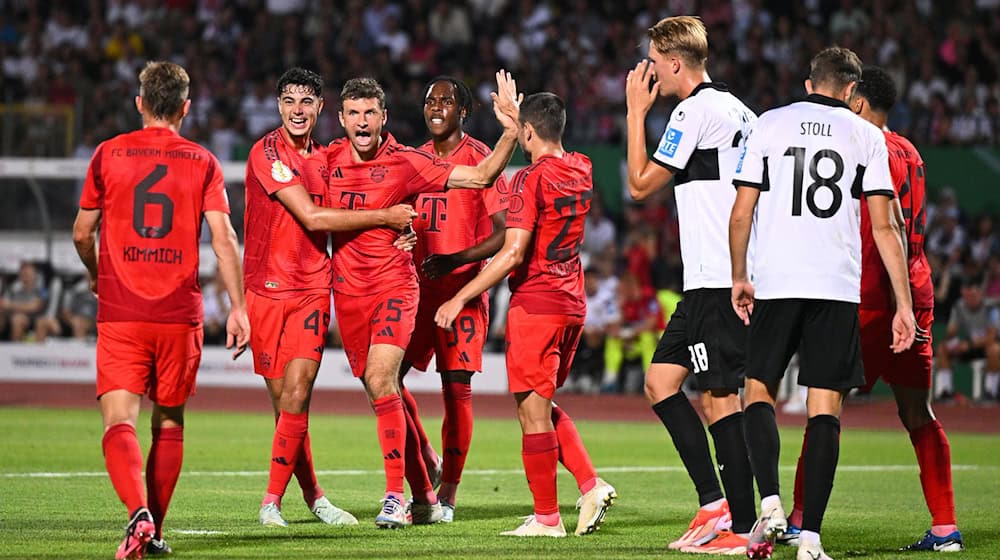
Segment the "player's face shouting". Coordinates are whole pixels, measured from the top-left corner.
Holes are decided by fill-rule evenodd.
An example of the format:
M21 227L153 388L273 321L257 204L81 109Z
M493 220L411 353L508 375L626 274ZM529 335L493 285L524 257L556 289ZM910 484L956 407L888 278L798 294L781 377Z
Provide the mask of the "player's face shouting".
M348 138L355 150L360 154L367 154L376 151L379 144L378 140L387 117L387 113L381 106L378 99L372 98L365 99L343 99L340 120Z
M438 81L428 90L425 98L424 111L425 124L433 137L437 138L448 137L461 127L461 110L458 106L458 102L454 86L450 81Z
M310 135L315 125L323 106L323 100L315 95L311 87L295 84L289 84L285 88L278 100L279 112L282 119L283 126L292 138Z

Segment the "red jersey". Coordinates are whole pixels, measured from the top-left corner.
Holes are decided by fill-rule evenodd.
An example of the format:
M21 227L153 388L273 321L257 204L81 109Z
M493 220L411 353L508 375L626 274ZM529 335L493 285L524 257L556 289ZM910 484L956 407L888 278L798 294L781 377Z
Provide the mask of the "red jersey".
M489 237L493 231L491 216L507 209L508 187L505 177L501 174L491 188L481 190L469 189L449 189L445 193L425 194L418 196L415 207L418 214L413 223L413 228L419 238L414 249L414 262L419 263L432 254L451 254L479 244ZM492 152L486 145L466 134L446 160L456 164L475 166ZM434 280L427 279L418 267L421 285L432 289L443 285L461 287L481 270L483 262L467 264L456 269L445 278ZM430 153L434 152L433 141L429 141L419 148Z
M926 192L924 163L918 151L906 138L892 132L885 132L890 171L895 191L900 203L905 221L908 244L908 258L909 278L914 308L934 308L934 295L930 269L924 250L924 233L926 217ZM874 242L871 223L866 200L862 197L861 219L862 249L861 308L876 309L888 309L893 307L893 295L890 278Z
M512 294L510 307L522 306L529 313L586 316L586 300L579 252L583 241L585 217L590 208L593 191L591 162L585 155L567 151L561 158L549 155L543 156L516 174L512 183L506 227L532 231L533 235L525 260L512 274L509 283Z
M280 189L301 184L317 206L326 206L327 174L326 149L314 141L308 157L301 155L290 142L283 130L279 128L265 135L250 149L246 171L245 247L244 252L244 281L246 289L258 294L278 299L301 295L303 291L327 291L331 281L330 258L327 251L329 233L320 231L312 232L305 229L275 195Z
M373 159L366 162L354 161L348 140L340 139L331 144L328 156L330 206L354 210L387 208L400 203L414 203L417 194L444 191L454 164L423 151L404 146L396 141L391 134L384 133L381 145ZM412 254L396 249L393 244L399 233L387 226L359 231L334 232L333 277L332 285L335 292L347 295L370 295L373 289L384 290L416 280Z
M201 291L198 283L199 239L203 213L209 211L230 212L220 165L209 151L166 128L150 127L114 137L98 146L88 168L80 202L81 209L101 209L98 264L98 290L100 296L97 321L137 321L167 323L201 323L203 314Z

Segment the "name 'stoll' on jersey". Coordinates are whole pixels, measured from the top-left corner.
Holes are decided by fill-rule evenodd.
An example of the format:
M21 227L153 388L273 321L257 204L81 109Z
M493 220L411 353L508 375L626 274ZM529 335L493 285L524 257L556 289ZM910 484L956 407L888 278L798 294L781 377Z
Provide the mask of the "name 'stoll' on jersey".
M80 201L80 208L101 210L98 263L99 321L139 321L165 323L200 323L203 315L201 294L198 282L199 240L203 213L207 211L230 212L220 165L209 151L166 128L150 127L114 137L98 146L89 166Z
M329 289L331 281L330 259L327 250L329 234L323 231L308 232L277 198L277 191L299 184L307 191L313 203L319 206L326 206L327 173L325 148L314 141L308 156L301 155L287 138L282 127L267 134L251 148L248 159L245 179L246 193L244 271L246 289L265 296L280 299L300 294L304 291L323 291Z
M722 84L705 82L701 84L675 108L652 160L674 173L674 191L677 203L684 276L683 290L732 287L732 280L728 238L729 218L735 198L733 183L734 173L745 142L757 119L756 115L750 110Z
M583 317L587 314L583 274L579 253L583 242L585 219L593 198L592 167L590 160L582 154L567 152L561 158L549 155L540 157L531 165L519 171L512 181L506 227L532 231L531 244L521 265L513 271L508 284L512 293L510 307L522 306L530 314L563 314Z
M853 113L845 103L814 93L803 101L769 111L761 116L747 142L733 182L736 186L759 188L761 192L755 215L755 259L751 274L758 299L807 298L859 303L860 297L861 258L860 199L862 195L894 196L885 141L881 131Z
M894 188L899 201L905 222L908 245L908 259L909 279L914 308L930 309L934 307L934 291L930 267L924 249L924 233L926 221L926 171L921 155L906 138L892 132L885 132L890 171ZM890 309L894 307L894 302L891 281L874 241L870 219L865 202L862 201L861 221L862 251L861 307L869 309Z

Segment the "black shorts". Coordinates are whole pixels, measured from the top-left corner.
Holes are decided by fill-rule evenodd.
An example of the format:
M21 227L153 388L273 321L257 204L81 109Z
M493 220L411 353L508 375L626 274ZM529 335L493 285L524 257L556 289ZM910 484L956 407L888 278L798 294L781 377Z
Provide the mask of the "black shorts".
M747 330L731 306L731 290L727 288L704 288L684 292L684 298L677 306L657 346L652 362L681 365L694 373L699 390L722 389L737 390L743 387Z
M750 322L747 351L747 376L761 381L770 386L776 386L782 377L793 354L799 352L799 368L798 385L843 391L864 385L864 373L860 351L860 327L857 304L841 301L806 299L775 299L771 300L756 300Z

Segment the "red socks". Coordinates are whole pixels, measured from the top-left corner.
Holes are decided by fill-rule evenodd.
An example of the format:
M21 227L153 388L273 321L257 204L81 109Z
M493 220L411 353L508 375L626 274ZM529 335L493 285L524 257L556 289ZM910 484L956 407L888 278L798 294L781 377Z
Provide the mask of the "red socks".
M426 465L422 457L417 430L418 423L413 416L410 410L404 407L407 429L405 456L405 477L410 486L411 492L416 501L424 503L437 503L437 498L433 491Z
M910 432L910 438L915 451L920 472L920 479L926 503L931 514L933 525L954 525L956 522L951 468L950 443L939 421L935 420Z
M181 470L183 459L183 427L152 428L152 441L147 460L146 471L146 484L149 500L149 509L156 523L156 538L161 538L163 523Z
M431 444L419 418L418 407L415 397L409 391L405 386L401 386L401 398L407 412L412 416L414 423L414 432L412 432L418 440L418 449L425 465L432 465L436 463L438 457L436 452Z
M581 494L585 494L596 485L597 475L588 453L576 428L570 416L559 407L553 406L552 411L552 420L558 440L558 459L571 473L574 477L580 490Z
M404 483L406 439L407 423L404 411L403 403L400 396L395 394L373 400L373 406L376 416L378 437L384 461L384 468L386 479L386 492L402 495L404 491Z
M146 506L145 485L142 476L142 455L135 429L132 425L124 423L114 425L107 429L103 437L102 446L106 467L113 486L120 499L125 505L130 514L139 508Z
M559 511L557 494L556 471L559 458L559 442L556 431L522 435L522 458L529 488L532 492L536 517L542 522L550 518L541 516L558 515Z
M302 491L303 497L307 505L311 508L316 500L325 495L322 489L319 485L315 472L311 450L310 436L307 432L303 441L301 451L295 465L294 474Z
M272 446L270 472L265 502L275 502L280 508L280 498L284 493L301 454L303 444L308 432L308 412L296 414L281 410L276 428ZM275 495L279 500L274 500Z
M474 420L473 416L471 384L449 382L442 385L444 400L445 412L442 426L443 468L442 482L452 487L460 482L471 443ZM455 495L443 496L449 503L454 504Z

